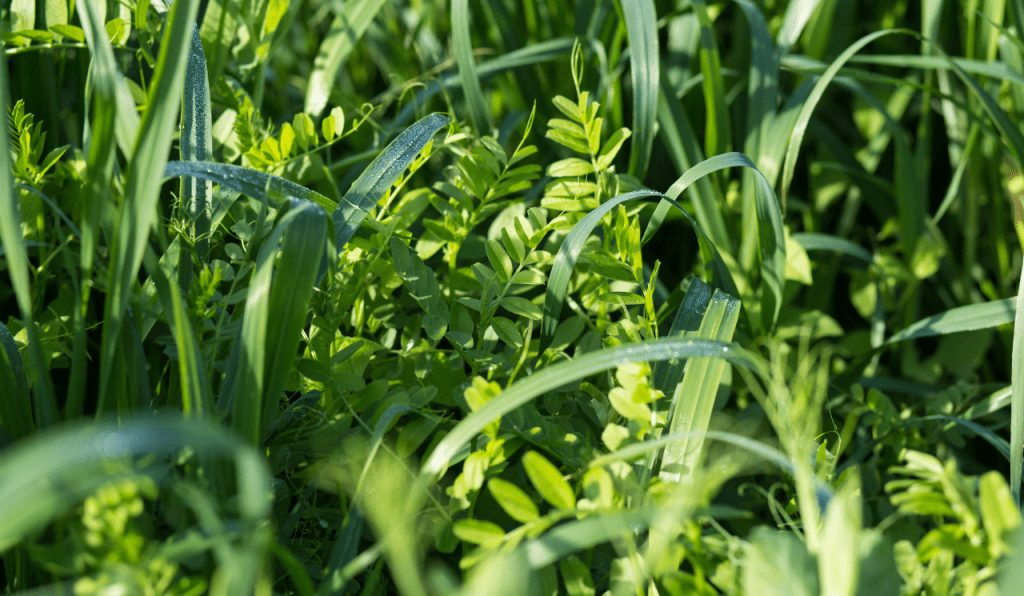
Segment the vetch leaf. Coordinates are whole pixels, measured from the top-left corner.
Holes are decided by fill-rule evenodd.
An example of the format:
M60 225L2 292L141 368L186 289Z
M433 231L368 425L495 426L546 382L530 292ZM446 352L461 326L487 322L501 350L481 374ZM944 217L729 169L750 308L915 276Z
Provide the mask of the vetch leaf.
M517 349L522 347L524 340L522 335L517 326L510 320L504 317L494 316L489 323L491 327L502 341L511 346Z
M456 537L465 542L481 545L485 547L495 547L501 544L504 539L505 533L501 527L494 523L482 520L472 519L461 519L454 522L452 529Z
M554 507L561 509L575 509L576 503L574 492L569 484L555 466L543 456L535 451L528 451L522 458L523 465L531 482L543 498Z
M522 489L508 481L496 477L488 480L487 487L497 503L511 518L523 523L531 522L539 518L539 511L532 500Z

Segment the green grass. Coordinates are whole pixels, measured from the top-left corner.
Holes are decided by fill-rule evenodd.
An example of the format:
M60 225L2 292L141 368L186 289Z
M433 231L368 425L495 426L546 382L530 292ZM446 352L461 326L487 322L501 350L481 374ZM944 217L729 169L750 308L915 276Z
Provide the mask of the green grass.
M1024 453L1024 325L1021 194L1024 6L1012 3L669 2L452 0L309 2L295 0L68 3L15 1L0 8L0 91L9 127L0 138L0 278L0 416L0 589L5 593L358 594L1015 594L1024 564L1020 499Z

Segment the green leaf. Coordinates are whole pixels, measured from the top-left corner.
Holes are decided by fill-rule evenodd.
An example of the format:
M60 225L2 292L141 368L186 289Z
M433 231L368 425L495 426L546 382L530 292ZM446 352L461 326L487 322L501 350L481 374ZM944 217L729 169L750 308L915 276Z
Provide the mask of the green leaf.
M513 273L513 265L510 258L498 240L490 239L485 244L485 251L489 262L491 266L498 274L499 278L503 283L508 281Z
M576 508L576 500L572 488L559 471L549 460L535 451L528 451L522 458L523 465L531 482L543 498L555 508L571 510Z
M598 154L597 167L602 170L608 169L612 164L622 145L632 134L628 128L621 128L614 132Z
M583 136L577 136L558 129L549 129L546 133L546 137L570 149L579 153L586 154L589 152L589 147Z
M590 162L577 158L573 157L554 162L547 168L547 175L554 177L580 177L589 175L594 173L594 167Z
M530 497L521 489L510 482L495 477L488 480L487 487L491 494L502 509L513 519L522 523L526 523L539 519L539 511Z
M1005 299L959 307L919 320L897 333L885 343L890 344L911 339L949 334L959 332L990 328L1013 322L1015 313L1016 298Z
M503 542L505 534L504 530L498 525L488 521L473 519L461 519L454 522L452 529L456 537L465 542L473 544L477 544L487 547L497 547Z
M749 543L746 548L743 579L744 593L766 596L819 596L819 587L815 559L807 550L804 544L791 532L773 530L760 525L752 531Z
M83 30L79 27L65 24L49 25L49 29L56 34L70 39L81 44L85 42L85 35Z
M516 325L510 320L506 318L498 316L493 316L490 322L491 327L502 341L514 348L518 349L522 347L524 342L523 336Z
M510 234L507 228L503 227L501 230L502 242L512 259L517 263L522 263L526 255L526 248L523 240L516 233Z
M501 306L513 313L526 318L534 320L541 320L542 314L540 308L528 299L516 296L504 296L501 301Z

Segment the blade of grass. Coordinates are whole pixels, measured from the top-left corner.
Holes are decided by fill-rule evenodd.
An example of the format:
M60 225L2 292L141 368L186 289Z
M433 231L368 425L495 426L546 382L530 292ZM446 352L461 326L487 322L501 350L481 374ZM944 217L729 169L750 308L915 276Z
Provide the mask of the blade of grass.
M651 155L655 133L655 124L658 113L659 80L661 71L657 27L657 16L654 0L633 0L621 2L629 46L633 113L631 149L628 172L639 180L645 178Z
M782 199L784 208L787 188L792 180L798 152L813 111L823 95L826 88L844 64L855 54L871 42L886 35L897 33L916 35L915 32L905 29L888 29L881 31L874 32L864 36L852 44L832 62L815 84L799 112L794 126L789 136L789 140L782 171Z
M165 179L182 176L209 181L256 198L266 196L272 200L275 206L282 206L286 199L297 199L313 203L327 211L333 211L337 206L332 200L318 193L286 179L270 174L238 166L207 161L171 161L166 163L163 174Z
M100 380L97 413L105 411L108 389L111 385L111 374L118 347L118 340L126 306L140 266L150 230L156 218L156 206L166 159L175 130L191 33L199 3L194 0L181 0L172 6L163 38L153 83L149 89L147 105L135 154L127 167L125 189L110 248L110 270L108 278L100 361Z
M437 445L426 460L419 477L421 486L433 481L449 464L453 456L492 421L549 391L619 365L632 362L648 362L695 357L720 358L749 369L761 377L766 379L767 371L759 357L738 346L710 340L675 338L664 338L645 342L625 344L588 353L571 361L560 362L519 380L458 423Z
M801 233L792 234L791 238L805 249L809 251L820 250L826 250L836 252L853 258L862 263L865 269L875 261L873 255L861 246L849 240L833 235L821 233Z
M488 107L483 95L472 52L472 43L470 37L470 33L468 0L452 0L451 11L452 42L463 92L465 96L475 131L481 136L487 136L493 128L493 124Z
M662 77L659 93L659 112L658 116L661 138L679 175L683 174L694 165L703 161L705 157L697 136L681 103L676 97L667 77ZM727 230L720 205L724 205L725 201L715 186L706 178L700 178L689 193L696 220L707 233L712 243L725 253L732 254L733 246L732 238ZM652 239L668 210L667 205L664 210L657 210L650 219L641 241L642 246Z
M410 165L415 158L431 140L434 134L450 122L449 118L441 114L431 114L403 131L367 168L352 185L333 213L335 228L335 246L338 251L350 240L369 211L374 207L386 191Z
M132 102L131 116L121 116L117 79L119 74L111 47L101 20L94 4L82 5L79 18L92 56L90 79L92 86L86 100L92 107L92 121L87 120L88 152L85 174L85 190L82 194L82 221L77 302L72 323L74 341L65 412L65 418L72 419L82 416L83 411L88 373L88 342L85 325L93 279L94 262L101 230L110 231L109 224L104 221L104 201L108 194L115 163L115 136L123 147L134 142L134 137L129 140L120 138L137 132L126 119L138 119Z
M706 113L705 154L711 156L722 154L729 151L731 146L731 125L729 111L725 99L725 89L721 71L721 59L714 33L714 27L703 0L693 0L692 5L701 26L701 42L700 59L701 71L704 75L703 86Z
M689 332L696 332L700 327L703 316L711 300L714 289L698 277L691 277L690 285L677 311L669 332L665 337L683 337ZM667 396L681 382L683 374L683 363L675 361L661 361L654 366L652 374L653 386Z
M323 255L326 230L325 214L314 206L304 205L288 212L278 221L260 249L249 286L240 335L237 341L238 370L226 402L231 404L231 427L254 446L259 445L273 415L277 414L277 405L288 373L293 366L301 328L305 323L316 270ZM275 257L281 242L279 267L272 285Z
M666 446L663 454L660 476L664 481L679 482L691 479L701 460L704 438L701 432L707 431L726 363L720 359L700 358L691 358L686 365L682 382L673 388L674 393L669 411L669 432L697 433L683 438ZM723 342L731 342L739 316L740 300L716 291L704 316L703 322L695 337Z
M203 361L203 354L188 316L187 309L178 286L171 284L151 247L147 247L144 260L145 267L155 285L165 313L170 313L169 325L175 344L183 410L185 418L210 418L214 413L211 383Z
M321 44L314 62L314 68L307 83L304 112L315 117L324 111L337 75L379 11L386 4L386 0L348 0L339 9L324 40Z
M995 327L1016 321L1014 306L1017 302L1018 298L1009 298L996 301L953 308L944 312L921 319L897 333L886 341L886 345L906 340Z
M182 130L180 134L180 156L182 162L204 162L212 160L212 142L209 86L205 56L203 52L199 29L193 30L188 63L186 69L182 103ZM211 181L184 176L181 180L179 200L190 234L189 242L194 245L199 264L205 264L208 257L212 193ZM191 282L193 265L189 251L181 250L179 254L178 271L178 282L183 292L187 293Z

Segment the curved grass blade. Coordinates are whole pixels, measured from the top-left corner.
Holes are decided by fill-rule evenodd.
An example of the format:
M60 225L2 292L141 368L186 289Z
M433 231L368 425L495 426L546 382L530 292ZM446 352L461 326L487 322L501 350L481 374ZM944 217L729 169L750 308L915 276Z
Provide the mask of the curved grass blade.
M862 263L865 268L873 263L873 255L861 246L844 238L828 234L807 232L794 234L790 237L807 251L820 250L827 250L851 257Z
M231 425L238 433L253 445L259 445L277 412L278 401L295 360L301 329L305 324L317 270L323 255L327 224L323 212L315 206L306 204L289 211L278 222L261 247L249 287L238 345L240 354L237 373L227 399L232 408ZM273 269L279 243L281 265L275 275Z
M586 354L571 361L561 362L517 381L481 408L468 415L439 442L425 462L419 477L421 483L429 483L447 467L454 456L491 422L546 392L622 364L634 362L648 362L695 357L716 357L749 369L763 378L767 378L767 371L759 358L738 346L709 340L674 338L665 338L639 343L625 344Z
M339 250L350 240L369 211L374 207L386 191L410 165L415 158L431 140L434 134L451 121L447 116L435 113L420 120L401 133L367 168L353 184L333 213L335 228L335 249Z
M164 170L164 178L183 177L190 177L216 183L255 198L267 197L273 200L275 205L280 206L288 199L296 199L312 202L330 213L338 205L325 196L286 179L270 174L238 166L207 161L199 162L169 161Z
M203 361L203 355L187 312L187 308L178 286L171 284L152 249L148 247L144 259L145 267L155 285L165 313L170 315L168 322L178 355L178 369L183 411L186 418L209 418L214 413L211 383Z
M171 8L161 45L161 49L147 101L147 107L135 153L127 168L124 187L125 191L116 222L110 249L110 261L104 317L105 323L101 341L100 380L97 412L102 413L105 407L125 309L142 261L150 230L156 218L156 204L163 179L162 175L176 125L191 34L198 8L197 0L178 0Z
M662 77L659 94L659 110L660 136L680 176L694 165L703 161L705 157L689 118L676 96L667 77ZM712 243L723 252L732 255L733 241L726 227L720 206L725 204L724 199L707 178L701 178L695 182L695 188L690 191L689 196L693 204L695 218L708 235ZM667 207L653 214L641 242L644 246L653 236L654 232L659 228L668 211Z
M683 213L697 234L705 265L712 267L714 285L734 296L738 295L735 285L717 249L685 209L674 200L691 184L711 172L734 166L754 167L753 163L741 153L729 153L710 158L690 169L673 184L666 194L646 190L636 191L617 196L601 205L582 219L570 232L562 244L552 266L547 289L541 331L540 352L546 349L557 325L570 277L585 241L602 216L619 203L649 196L663 197L652 218L662 219L669 206L674 206ZM769 291L762 295L762 300L769 299L769 307L762 312L762 324L766 330L773 327L781 305L785 263L785 246L781 215L773 193L765 178L758 172L755 178L757 182L756 192L763 281ZM649 227L644 236L654 234Z
M386 0L348 0L340 9L318 51L307 86L304 112L313 116L319 115L325 108L338 73L353 50L381 8L386 4Z
M843 65L855 54L874 40L889 34L898 33L914 35L914 32L906 29L889 29L881 31L874 32L864 36L852 44L832 62L815 84L799 113L789 138L789 142L783 165L782 176L782 199L784 208L787 188L792 179L799 149L812 114L827 87Z
M628 172L642 181L646 174L652 150L655 133L655 124L658 113L658 101L660 70L660 61L657 32L657 19L654 0L634 0L622 3L623 15L626 27L629 46L631 78L633 97L633 134Z
M78 424L31 437L5 450L0 458L0 510L4 510L4 523L0 525L0 554L43 528L105 483L117 478L103 467L106 460L112 458L139 457L151 454L175 458L183 447L189 446L201 455L231 457L234 462L238 508L244 533L217 554L223 569L233 580L226 593L251 593L257 576L262 573L269 534L267 528L270 511L270 474L265 458L243 442L209 423L166 416L133 419L118 426L112 423ZM234 556L222 556L225 550Z
M755 454L779 467L795 478L796 474L795 464L784 452L779 449L744 436L722 431L699 431L670 433L658 438L631 445L593 459L587 466L591 469L603 466L616 461L628 461L656 449L664 447L689 435L701 435L707 439L719 440L742 448ZM830 487L818 478L814 478L816 498L823 513L833 495Z
M14 179L10 158L9 135L4 131L0 137L0 242L4 246L6 263L21 317L27 329L29 364L28 374L33 382L34 394L33 406L36 422L41 428L58 422L58 410L54 390L44 358L32 311L29 274L30 265L23 240L19 202L14 190ZM5 56L0 62L0 108L5 114L9 113L8 99L9 95L6 62Z
M0 371L0 384L7 389L0 395L0 418L13 438L17 439L29 435L33 429L31 413L31 404L28 380L21 354L9 329L0 320Z
M569 54L576 40L569 36L531 45L508 53L504 55L476 65L476 76L480 81L514 69L545 63ZM414 99L405 106L386 130L388 135L396 128L403 126L415 116L431 98L445 90L453 89L461 84L461 78L457 74L443 77L438 81L432 81L416 93Z
M721 71L721 59L714 33L714 26L707 11L707 6L703 0L693 0L692 5L700 23L701 33L700 68L704 76L703 85L706 112L705 149L706 155L714 156L727 152L731 145L731 127L729 111L725 99L725 89Z
M1014 322L1015 306L1017 298L1008 298L1000 300L954 308L941 313L924 318L910 325L887 340L886 345L912 339L990 328Z
M493 126L489 109L483 95L474 60L470 35L468 0L452 0L451 9L452 42L461 84L473 123L474 128L478 135L485 136L490 133Z
M188 63L186 69L182 101L182 130L180 134L181 162L204 162L212 160L212 142L209 86L205 56L203 52L199 28L194 28ZM205 263L208 257L212 194L212 182L186 176L181 179L180 199L191 233L190 241L194 244L199 263ZM179 256L179 284L186 293L191 282L192 264L188 251L180 251Z
M930 415L914 419L919 421L938 420L943 420L956 423L967 428L982 438L998 451L1008 462L1012 461L1010 444L1006 441L987 428L975 422L966 419L945 415ZM908 420L909 423L914 420Z

